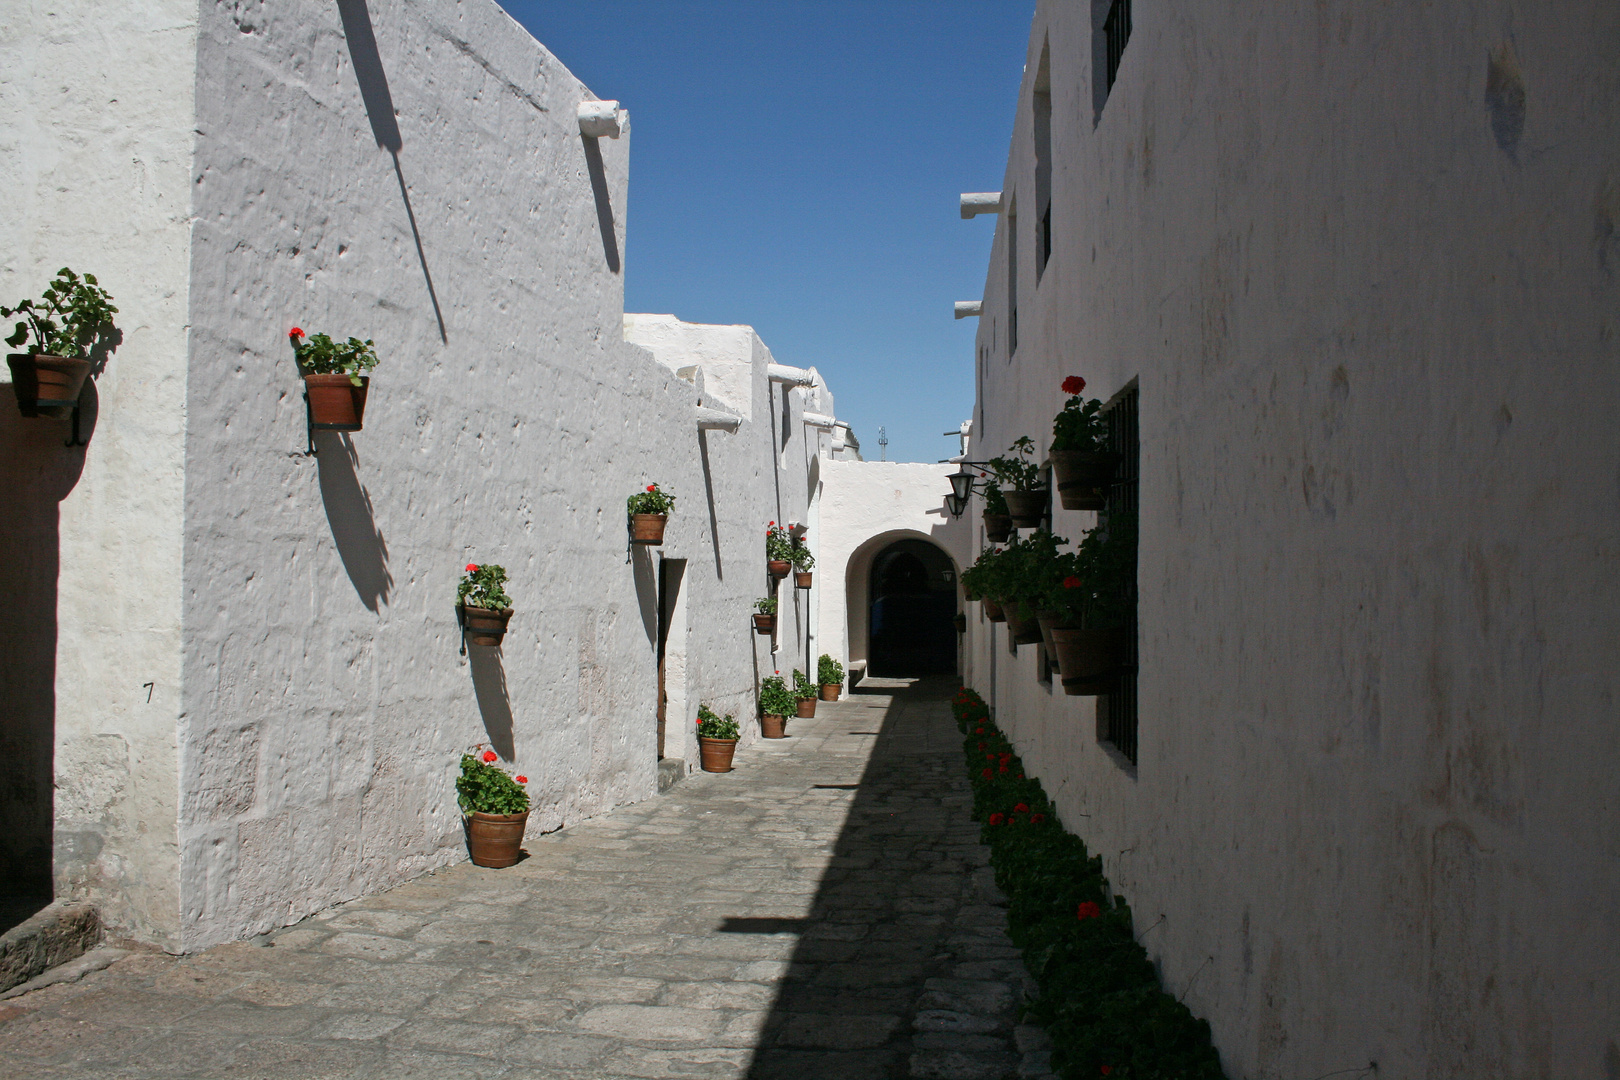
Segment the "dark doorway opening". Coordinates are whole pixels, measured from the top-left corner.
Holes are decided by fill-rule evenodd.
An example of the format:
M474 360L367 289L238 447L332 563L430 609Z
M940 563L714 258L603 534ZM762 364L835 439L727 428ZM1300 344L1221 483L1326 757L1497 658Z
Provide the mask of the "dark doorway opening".
M869 675L889 677L912 676L956 672L957 638L953 620L958 606L954 564L940 548L924 540L904 539L887 546L873 559L869 589Z

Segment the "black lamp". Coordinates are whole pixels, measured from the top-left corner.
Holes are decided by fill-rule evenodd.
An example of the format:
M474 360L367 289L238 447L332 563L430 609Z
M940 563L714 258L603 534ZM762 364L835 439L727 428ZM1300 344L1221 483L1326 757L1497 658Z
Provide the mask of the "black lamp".
M953 518L960 517L965 510L967 506L968 501L966 497L958 496L954 492L946 496L946 506Z
M957 472L949 475L949 479L954 497L965 507L966 501L971 496L974 477L964 464Z

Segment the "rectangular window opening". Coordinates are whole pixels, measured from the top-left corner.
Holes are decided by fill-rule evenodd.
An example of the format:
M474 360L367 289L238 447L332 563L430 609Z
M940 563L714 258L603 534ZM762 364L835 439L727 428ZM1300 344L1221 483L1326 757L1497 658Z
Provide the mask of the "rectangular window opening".
M1138 667L1135 559L1133 555L1128 593L1129 611L1124 629L1122 668L1116 689L1098 699L1098 736L1109 743L1134 766L1138 758ZM1119 463L1107 495L1106 508L1099 517L1099 524L1105 527L1111 517L1124 514L1138 515L1139 509L1139 387L1133 382L1105 408L1109 449L1119 455Z
M1131 0L1092 0L1093 24L1093 77L1094 125L1099 122L1104 107L1118 76L1124 52L1131 34L1132 24Z

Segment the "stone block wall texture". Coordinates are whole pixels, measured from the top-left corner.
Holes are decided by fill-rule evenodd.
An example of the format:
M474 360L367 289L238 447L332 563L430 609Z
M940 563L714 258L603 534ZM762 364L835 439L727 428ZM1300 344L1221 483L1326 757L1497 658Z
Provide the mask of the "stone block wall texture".
M1036 682L1034 648L1009 656L1004 633L971 616L970 674L1134 911L1169 988L1209 1021L1231 1076L1312 1076L1378 1061L1381 1076L1608 1076L1620 1060L1620 848L1616 848L1616 641L1620 639L1620 445L1613 436L1620 381L1620 8L1502 1L1385 7L1319 2L1194 9L1138 4L1117 82L1098 113L1101 5L1039 4L1002 189L1018 216L996 219L979 336L975 459L1028 434L1045 450L1065 375L1081 374L1104 400L1137 381L1141 421L1140 753L1132 768L1097 739L1093 699L1056 696ZM1045 49L1050 80L1053 253L1037 274L1034 92ZM1019 347L1008 355L1008 246L1017 249ZM1059 511L1056 531L1075 538L1092 515Z
M768 349L744 326L726 356L746 420L737 433L697 431L698 388L622 335L629 138L582 138L575 108L593 94L491 1L301 3L132 5L118 35L89 7L16 15L3 169L32 194L21 220L5 224L28 263L3 268L7 293L37 287L63 261L98 272L118 299L126 338L100 381L101 417L89 450L71 451L8 419L2 429L22 455L6 468L5 494L27 508L4 526L35 543L25 572L6 570L7 617L31 604L55 613L56 648L33 644L55 676L28 691L28 723L54 733L55 757L3 811L55 844L55 891L96 902L111 929L186 951L272 928L465 856L452 784L460 752L481 741L529 777L534 835L655 793L659 560L684 569L671 637L683 687L667 753L695 762L687 728L700 700L749 720L768 646L749 631L748 605L764 591L764 522L808 519L821 436L799 422L808 400L831 411L827 391L788 391L767 381ZM316 456L305 456L305 411L287 334L294 327L374 340L383 363L373 372L363 432L315 434ZM466 562L504 564L516 612L503 648L459 650L454 588ZM623 500L652 481L680 496L663 549L630 548ZM85 89L59 87L64 66L94 72ZM31 118L47 107L64 115L47 128ZM781 648L803 651L791 618Z

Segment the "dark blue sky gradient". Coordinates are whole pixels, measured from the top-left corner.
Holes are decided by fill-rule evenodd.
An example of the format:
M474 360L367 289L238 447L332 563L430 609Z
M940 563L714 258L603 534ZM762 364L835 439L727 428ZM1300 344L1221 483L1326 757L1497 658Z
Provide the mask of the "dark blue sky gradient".
M940 437L971 413L974 320L953 321L951 302L981 296L994 218L959 219L958 193L1000 187L1034 3L1024 0L804 0L792 3L664 0L502 0L504 7L600 97L619 99L632 116L632 153L625 261L627 311L672 313L693 322L752 324L781 363L819 367L837 395L839 418L851 422L869 460L878 458L878 425L888 428L890 460L932 461L956 453L956 441Z

